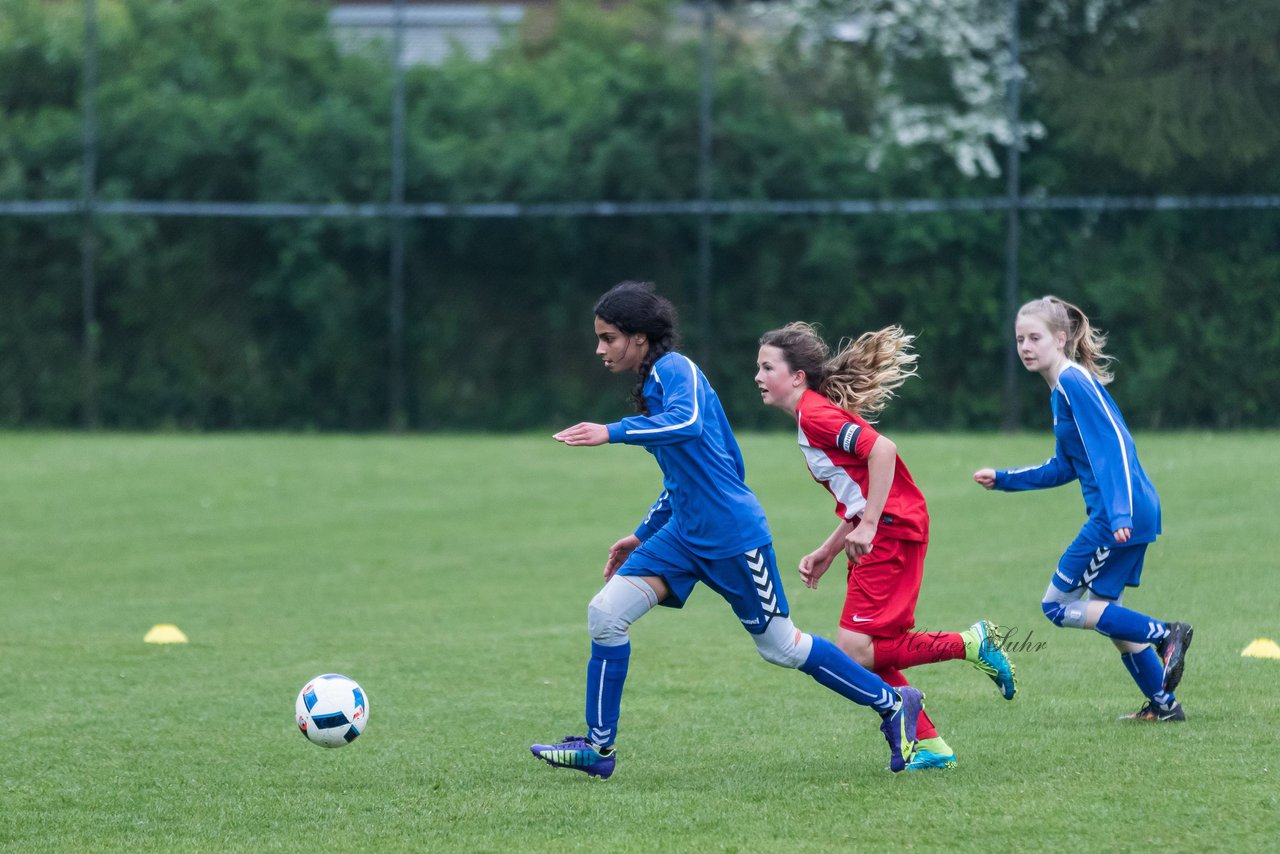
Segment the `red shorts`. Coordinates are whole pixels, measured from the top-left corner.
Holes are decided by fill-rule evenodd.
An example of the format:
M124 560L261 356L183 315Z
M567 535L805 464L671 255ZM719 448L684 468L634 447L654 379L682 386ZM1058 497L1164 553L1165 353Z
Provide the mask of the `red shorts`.
M876 637L892 637L909 630L915 626L914 612L921 587L927 543L901 540L881 536L874 540L872 550L855 565L850 563L846 598L839 625L847 630Z

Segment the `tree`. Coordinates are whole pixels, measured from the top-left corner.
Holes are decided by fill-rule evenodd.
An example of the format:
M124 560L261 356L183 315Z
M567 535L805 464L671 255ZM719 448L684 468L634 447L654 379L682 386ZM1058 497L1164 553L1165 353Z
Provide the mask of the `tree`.
M1173 185L1189 192L1244 190L1276 185L1280 155L1275 142L1280 133L1280 15L1273 0L1146 0L1142 2L1071 4L1071 12L1041 16L1041 23L1056 25L1054 40L1043 39L1030 62L1042 110L1064 147L1110 162L1168 193Z
M1010 25L1008 0L796 0L785 3L757 3L750 8L769 26L784 31L792 45L824 57L838 51L860 55L875 71L871 81L876 91L871 147L867 162L873 169L904 152L943 151L963 175L993 177L1000 175L999 154L1014 138L1009 119L1007 88L1010 73L1022 73L1009 65ZM1039 137L1044 129L1033 120L1020 126L1021 137Z

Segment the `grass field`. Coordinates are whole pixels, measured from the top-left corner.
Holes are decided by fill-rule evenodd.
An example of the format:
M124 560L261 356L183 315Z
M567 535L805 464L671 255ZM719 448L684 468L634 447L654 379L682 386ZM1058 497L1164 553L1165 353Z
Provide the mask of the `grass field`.
M951 773L890 775L877 719L798 674L763 663L723 602L703 589L682 613L661 608L637 624L621 727L619 771L606 783L546 767L529 756L527 744L582 730L586 603L597 588L607 545L631 530L661 486L656 466L639 448L564 449L545 436L455 437L0 435L0 681L5 737L0 765L0 851L469 851L1274 850L1280 819L1280 662L1239 657L1253 637L1280 639L1274 512L1280 505L1280 433L1139 435L1144 463L1162 495L1166 533L1150 552L1143 585L1125 600L1137 609L1197 626L1181 696L1190 720L1180 727L1117 721L1142 703L1112 646L1096 634L1052 628L1038 607L1053 562L1082 521L1077 487L1020 495L987 494L968 479L978 466L1034 463L1052 452L1045 436L898 435L900 450L930 499L934 533L917 620L921 628L956 630L987 616L1013 628L1021 693L1006 704L985 677L958 661L909 671L960 761ZM793 566L831 530L829 499L809 479L789 433L741 436L750 479L768 511L796 623L831 636L841 601L842 574L834 570L817 592L801 587ZM331 670L359 679L371 699L370 729L351 747L327 751L307 744L293 726L293 697L308 677ZM188 645L144 645L143 634L156 623L175 623L191 638Z

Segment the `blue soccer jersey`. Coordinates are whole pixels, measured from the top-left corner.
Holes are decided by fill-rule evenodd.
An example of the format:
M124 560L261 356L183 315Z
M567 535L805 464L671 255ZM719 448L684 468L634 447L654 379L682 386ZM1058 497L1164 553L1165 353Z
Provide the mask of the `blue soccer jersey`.
M761 505L744 481L745 469L741 452L715 391L695 363L679 352L668 352L656 361L642 389L650 415L629 417L608 425L609 442L642 446L654 455L664 475L664 490L634 534L643 542L664 526L670 526L695 553L713 559L737 556L773 541Z
M1161 531L1161 514L1158 494L1138 461L1135 445L1118 407L1100 382L1082 366L1070 361L1061 373L1050 395L1056 444L1054 456L1041 465L996 471L995 488L1006 492L1054 487L1079 479L1089 519L1081 534L1097 545L1114 545L1113 531L1130 527L1132 544L1153 542Z

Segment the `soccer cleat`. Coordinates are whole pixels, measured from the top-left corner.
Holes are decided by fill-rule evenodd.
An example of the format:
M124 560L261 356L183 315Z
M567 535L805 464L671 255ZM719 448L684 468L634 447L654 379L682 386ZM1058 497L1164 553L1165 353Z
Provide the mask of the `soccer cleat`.
M554 767L572 768L603 780L609 778L615 770L616 760L616 750L611 750L607 753L601 753L597 747L583 737L577 736L567 736L557 744L533 744L530 749L533 755Z
M913 757L906 767L906 771L937 770L943 770L955 767L956 759L954 752L940 736L928 739L920 740L917 744L917 749Z
M916 751L917 738L916 733L918 718L923 707L924 693L908 685L897 689L901 700L897 709L883 719L880 728L891 749L890 770L895 773L902 771L913 758Z
M1193 628L1190 624L1181 622L1167 622L1168 635L1156 644L1156 650L1164 666L1163 688L1164 692L1173 693L1181 680L1185 662L1185 656L1192 640Z
M1136 713L1121 716L1121 720L1135 720L1157 722L1181 722L1186 720L1185 713L1180 703L1175 700L1171 707L1165 708L1149 701Z
M1017 690L1016 672L1013 664L1001 646L1001 637L995 624L988 620L981 620L965 631L960 633L965 645L965 660L970 662L973 666L990 677L1000 690L1005 700L1012 700Z

